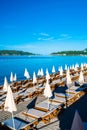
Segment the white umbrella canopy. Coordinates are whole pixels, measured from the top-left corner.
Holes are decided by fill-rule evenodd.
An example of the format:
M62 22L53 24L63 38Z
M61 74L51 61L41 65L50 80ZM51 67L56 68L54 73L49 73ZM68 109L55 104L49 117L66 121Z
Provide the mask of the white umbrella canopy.
M37 75L40 76L41 76L41 72L39 68Z
M81 63L81 70L83 70L83 63Z
M53 73L57 72L55 71L55 67L53 65L52 69L52 73Z
M7 91L8 87L8 82L6 76L4 79L4 83L3 90L6 91Z
M46 79L49 80L50 79L50 75L48 71L48 69L46 69Z
M74 117L72 125L71 130L85 130L80 116L79 115L78 111L76 111Z
M70 86L72 83L69 71L69 68L66 73L66 82L67 86Z
M15 82L17 80L17 76L15 72L14 79Z
M79 80L78 80L80 84L83 84L84 83L84 79L83 72L81 71L79 76Z
M29 73L27 69L28 68L25 68L24 75L28 80L30 77Z
M49 83L49 81L47 79L44 91L44 96L48 98L48 110L49 108L49 99L52 95L52 93Z
M68 68L68 67L65 63L65 70L69 69Z
M12 91L9 85L7 91L7 96L5 101L4 110L7 111L11 112L12 114L13 111L17 111L17 110L13 97Z
M44 91L44 96L50 98L52 96L52 92L49 84L49 81L47 79Z
M11 72L10 78L10 82L13 82L14 80L13 73Z
M33 84L37 83L37 80L35 72L33 74Z
M41 70L41 76L44 76L44 73L42 67Z
M79 66L78 62L77 64L76 62L75 67L78 68Z
M60 76L64 75L63 74L63 69L61 65L60 67Z
M12 91L9 85L8 87L7 94L4 107L4 111L8 111L12 113L12 117L14 130L15 130L14 118L13 117L13 111L17 111L17 110L13 97Z

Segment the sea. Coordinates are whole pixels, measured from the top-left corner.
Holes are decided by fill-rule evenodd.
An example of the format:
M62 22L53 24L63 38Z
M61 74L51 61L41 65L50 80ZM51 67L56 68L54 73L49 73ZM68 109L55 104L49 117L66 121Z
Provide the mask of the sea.
M82 62L83 63L87 63L87 57L85 56L0 56L0 85L3 85L4 81L4 77L6 76L9 83L10 83L10 75L12 71L13 75L16 73L17 77L17 81L27 79L24 76L24 71L26 67L30 75L30 78L32 78L33 74L34 71L36 74L37 75L39 69L43 68L44 74L45 76L46 72L46 69L47 67L50 74L52 73L52 67L55 66L55 69L57 73L58 71L59 66L62 66L64 70L65 64L69 66L74 64L74 66L77 62L80 66Z

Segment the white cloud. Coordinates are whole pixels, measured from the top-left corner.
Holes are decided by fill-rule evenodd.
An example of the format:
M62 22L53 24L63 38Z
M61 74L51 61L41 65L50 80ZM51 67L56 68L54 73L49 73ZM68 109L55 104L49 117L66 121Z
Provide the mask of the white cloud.
M41 32L42 33L38 33L42 36L47 36L45 37L51 36L49 34Z
M72 37L68 34L63 34L65 33L61 34L60 33L60 38L58 39L71 39Z
M38 40L41 41L39 40L45 41L49 41L54 39L54 37L43 38L39 37Z

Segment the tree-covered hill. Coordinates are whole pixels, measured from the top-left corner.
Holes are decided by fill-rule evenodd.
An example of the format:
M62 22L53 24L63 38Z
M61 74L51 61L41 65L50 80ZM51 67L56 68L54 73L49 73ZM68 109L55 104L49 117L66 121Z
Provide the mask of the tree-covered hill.
M22 55L20 56L25 55L35 55L35 54L28 52L21 51L13 50L0 50L0 55Z
M54 52L50 54L52 55L87 55L87 47L86 49L79 51L66 51Z

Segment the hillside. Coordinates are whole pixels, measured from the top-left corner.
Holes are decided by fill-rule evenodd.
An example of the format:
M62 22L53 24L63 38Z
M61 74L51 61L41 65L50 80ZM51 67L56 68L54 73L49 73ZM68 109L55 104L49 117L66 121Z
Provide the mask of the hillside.
M87 49L83 49L85 50L78 51L74 50L76 51L66 51L54 52L50 54L52 55L87 55Z
M14 50L0 50L0 54L1 56L6 55L13 55L11 56L16 55L21 55L19 56L28 55L36 55L30 52L27 52Z

